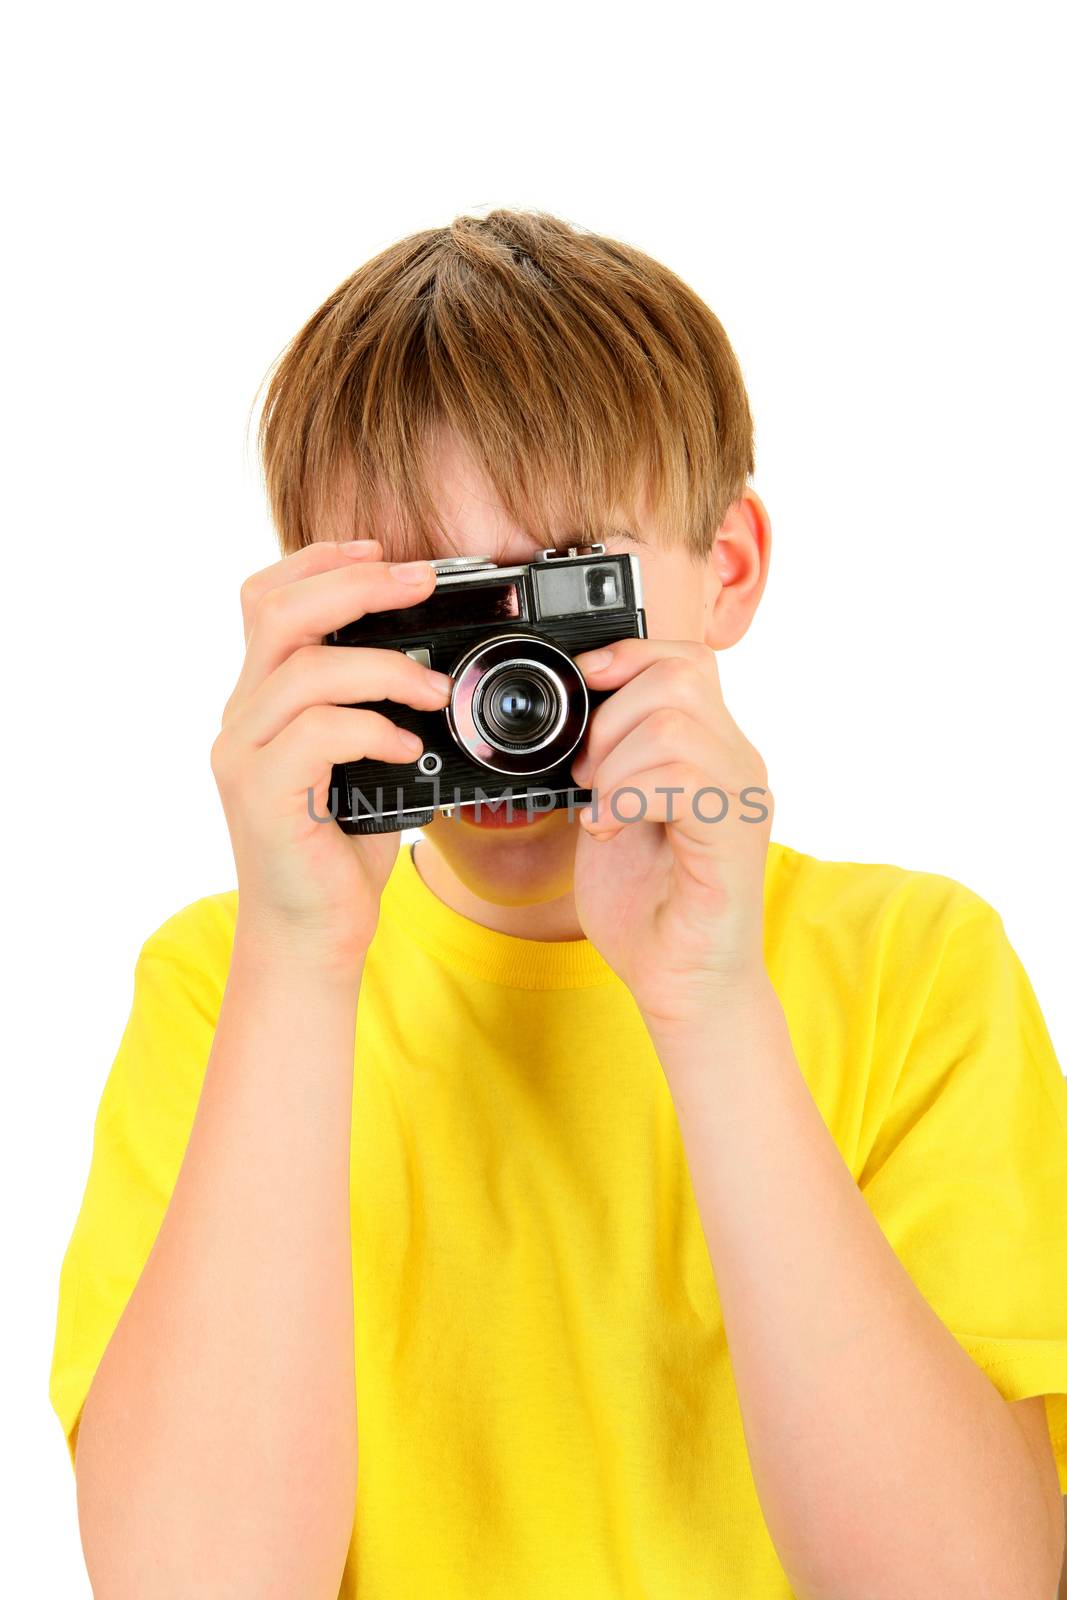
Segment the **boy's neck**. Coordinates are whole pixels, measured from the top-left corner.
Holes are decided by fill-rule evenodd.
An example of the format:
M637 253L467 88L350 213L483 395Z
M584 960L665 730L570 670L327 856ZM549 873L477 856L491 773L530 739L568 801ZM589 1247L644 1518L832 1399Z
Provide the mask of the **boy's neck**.
M578 920L572 893L543 903L524 905L500 905L477 896L459 879L439 852L425 838L417 841L413 848L412 861L421 880L434 896L457 913L493 931L523 938L551 941L580 939L585 936Z

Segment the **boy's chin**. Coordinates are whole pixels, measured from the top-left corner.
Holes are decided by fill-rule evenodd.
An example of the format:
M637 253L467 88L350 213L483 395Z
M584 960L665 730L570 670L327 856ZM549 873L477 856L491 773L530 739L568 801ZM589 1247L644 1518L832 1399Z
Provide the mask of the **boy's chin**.
M525 824L511 827L481 826L439 814L421 830L453 873L471 893L491 903L507 907L540 904L568 895L573 889L573 865L578 823L569 821L565 807Z

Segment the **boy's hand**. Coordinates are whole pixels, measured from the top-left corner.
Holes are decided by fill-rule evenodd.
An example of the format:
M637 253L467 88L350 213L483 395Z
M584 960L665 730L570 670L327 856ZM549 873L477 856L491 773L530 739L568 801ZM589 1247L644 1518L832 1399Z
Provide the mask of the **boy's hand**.
M365 614L417 603L432 593L437 575L428 561L388 567L376 540L346 545L318 541L247 579L241 590L247 655L237 684L225 708L210 758L231 835L239 883L239 919L246 936L285 956L345 971L363 955L376 925L380 893L396 855L400 834L347 837L329 817L332 764L364 758L412 764L422 752L421 740L359 703L386 699L427 710L444 706L451 681L396 650L323 645L323 636ZM309 813L308 788L314 793L316 821Z
M765 992L763 937L764 873L773 809L764 762L725 709L713 649L697 642L627 639L612 645L607 663L598 649L574 657L591 688L616 691L593 712L585 746L572 768L575 781L595 792L596 821L583 812L575 865L575 902L585 933L629 988L651 1028L697 1026L709 1007Z

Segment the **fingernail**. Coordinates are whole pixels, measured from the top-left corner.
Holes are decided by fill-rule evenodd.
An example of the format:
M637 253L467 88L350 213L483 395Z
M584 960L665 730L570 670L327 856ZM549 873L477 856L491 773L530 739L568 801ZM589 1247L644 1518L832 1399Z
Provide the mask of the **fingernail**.
M339 542L338 547L341 552L350 557L360 557L369 553L377 547L377 541L373 539L358 539Z
M614 652L610 649L602 649L594 651L583 657L581 664L584 671L596 672L604 669L612 660Z
M398 731L400 735L400 739L403 746L414 754L421 752L421 740L418 735L406 729L400 728Z
M401 582L412 585L424 585L434 571L429 561L425 560L418 560L404 563L392 564L389 569L392 576Z
M452 682L448 675L431 669L427 669L427 679L431 687L441 694L451 694Z

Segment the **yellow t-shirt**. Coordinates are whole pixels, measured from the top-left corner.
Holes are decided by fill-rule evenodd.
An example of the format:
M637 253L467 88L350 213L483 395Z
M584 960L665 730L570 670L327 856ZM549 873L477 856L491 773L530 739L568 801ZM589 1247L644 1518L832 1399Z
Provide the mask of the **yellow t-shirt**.
M356 1522L341 1597L358 1599L615 1600L784 1600L791 1592L763 1522L749 1466L714 1281L670 1092L632 998L589 942L536 942L488 931L442 905L421 882L405 845L384 893L380 924L367 962L357 1024L351 1169L359 1458ZM1007 1399L1044 1395L1062 1483L1067 1492L1067 1092L1036 999L995 909L950 878L896 867L821 860L772 842L766 876L766 958L803 1073L840 1150L898 1256L946 1326ZM101 1100L85 1197L62 1269L50 1397L70 1442L92 1376L150 1250L182 1160L228 971L238 897L233 890L186 905L146 940L136 966L131 1014Z

